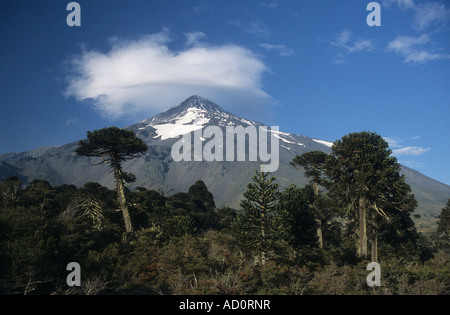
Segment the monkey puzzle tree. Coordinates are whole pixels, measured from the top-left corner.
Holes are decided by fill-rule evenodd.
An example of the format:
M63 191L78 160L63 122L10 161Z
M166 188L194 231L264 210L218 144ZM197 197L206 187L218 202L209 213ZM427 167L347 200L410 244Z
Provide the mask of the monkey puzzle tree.
M244 211L232 222L232 230L234 235L239 241L243 248L256 250L262 266L265 266L267 259L267 252L269 248L269 243L277 238L277 222L278 218L276 214L280 196L278 185L275 181L275 177L270 177L268 172L256 172L252 179L253 182L247 185L247 189L244 194L244 198L241 202L241 206Z
M129 181L133 176L122 171L122 162L135 158L148 149L148 146L131 131L114 127L110 127L87 132L87 139L79 141L78 146L75 151L78 155L90 157L101 157L103 160L95 165L106 163L110 164L113 170L120 209L122 211L126 232L129 233L133 232L132 224L125 195L124 185L124 181Z
M316 217L317 229L317 235L319 242L320 248L323 248L323 233L322 228L324 223L329 215L326 212L323 206L323 196L320 195L319 190L319 185L324 185L323 172L323 168L327 157L326 153L319 151L310 151L299 155L295 156L290 164L296 168L300 167L304 168L306 177L311 178L311 183L313 187L314 197L312 206L314 213Z
M389 148L387 142L378 134L370 132L359 132L346 135L334 143L331 154L327 160L324 170L332 181L331 190L340 196L340 201L347 209L349 214L353 213L357 223L358 253L360 257L366 257L368 252L368 234L371 238L372 261L377 261L377 228L380 217L388 217L390 212L395 211L412 212L417 204L409 186L405 181L405 177L400 174L400 165L395 157L391 156L392 152Z
M322 185L323 181L323 167L326 160L327 154L323 152L319 151L310 151L300 155L296 155L290 164L295 167L303 167L305 170L305 176L310 177L313 184L314 190L314 194L317 195L319 194L319 185Z

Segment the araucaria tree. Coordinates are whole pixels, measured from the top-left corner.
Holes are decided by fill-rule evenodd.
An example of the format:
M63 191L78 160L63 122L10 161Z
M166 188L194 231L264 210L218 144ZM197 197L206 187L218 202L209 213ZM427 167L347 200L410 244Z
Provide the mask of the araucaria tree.
M319 151L311 151L295 156L290 164L296 168L301 167L305 170L305 176L311 179L311 183L313 188L314 194L312 206L316 218L317 230L317 235L320 248L323 248L323 243L324 245L322 227L328 216L329 216L323 206L323 196L320 195L319 188L320 185L324 185L325 181L323 177L323 170L327 155L326 153Z
M253 183L248 184L247 189L244 194L245 199L240 202L244 212L237 217L232 226L233 233L245 249L256 249L262 266L264 266L267 260L267 252L269 248L269 243L275 239L277 218L275 214L280 197L278 185L275 181L275 177L269 177L269 173L256 171L256 175L252 178Z
M332 147L332 152L326 163L325 171L332 183L331 189L337 196L341 196L340 201L346 208L348 214L352 214L356 222L357 246L359 256L365 258L368 254L368 237L370 237L372 261L377 261L377 227L381 218L388 218L390 213L397 211L412 212L417 204L409 186L405 181L405 177L400 174L400 165L395 157L391 156L392 151L388 148L388 143L378 134L370 132L360 132L349 134L336 141Z
M132 233L133 229L131 220L125 195L124 184L125 179L128 181L133 176L122 171L122 162L132 159L147 151L148 147L146 143L137 137L133 131L122 129L115 127L109 127L101 129L87 132L87 139L79 141L78 146L75 151L79 156L96 157L101 157L103 160L96 165L106 163L110 164L113 170L120 209L122 211L125 227L127 233Z

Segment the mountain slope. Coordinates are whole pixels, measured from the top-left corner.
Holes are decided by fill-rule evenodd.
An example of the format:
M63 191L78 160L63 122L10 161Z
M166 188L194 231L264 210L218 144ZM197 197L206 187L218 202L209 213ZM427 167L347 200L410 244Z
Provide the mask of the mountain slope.
M137 180L131 187L141 186L153 189L159 189L168 194L178 191L185 191L199 179L203 180L213 194L218 206L230 206L238 208L242 196L256 169L260 168L261 163L257 161L247 161L240 162L226 161L198 162L188 161L174 162L171 153L172 145L179 140L181 135L195 131L200 131L207 126L219 126L226 135L226 126L250 126L265 127L262 123L251 121L237 116L224 110L214 103L199 96L192 96L177 106L155 116L128 127L149 145L149 150L141 157L124 163L124 169L135 174ZM48 180L52 185L73 184L80 186L89 181L95 181L110 188L114 188L114 180L107 165L91 166L97 159L77 156L74 152L78 142L74 142L58 147L47 147L21 153L12 153L0 155L0 180L12 175L20 176L26 184L34 179ZM310 138L305 136L273 131L279 142L279 169L274 173L282 189L292 184L302 186L308 182L303 175L303 171L295 170L289 164L295 156L313 150L319 150L327 153L331 152L331 142ZM450 197L450 187L425 176L407 167L401 168L420 203L416 212L428 219L436 217ZM258 145L249 138L248 145ZM203 137L201 143L209 142Z

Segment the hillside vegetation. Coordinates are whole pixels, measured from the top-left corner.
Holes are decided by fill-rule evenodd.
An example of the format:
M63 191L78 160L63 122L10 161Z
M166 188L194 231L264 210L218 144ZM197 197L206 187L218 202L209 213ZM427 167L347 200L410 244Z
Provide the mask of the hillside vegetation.
M11 177L0 183L0 294L219 294L223 295L286 294L450 294L450 201L441 212L434 234L425 236L418 233L411 217L417 202L399 172L400 166L380 137L372 133L349 134L333 145L333 153L311 152L296 157L292 162L293 166L303 169L311 182L303 187L292 185L284 189L279 188L276 177L257 171L248 185L239 209L216 206L214 198L203 181L194 182L187 191L165 196L162 192L139 187L132 190L121 184L133 181L134 175L125 173L117 175L117 190L111 190L93 181L79 188L73 185L52 186L48 181L35 180L25 187L18 177ZM372 261L379 262L381 269L381 286L370 287L365 281L369 273L365 267ZM77 262L81 268L81 286L68 286L67 264Z

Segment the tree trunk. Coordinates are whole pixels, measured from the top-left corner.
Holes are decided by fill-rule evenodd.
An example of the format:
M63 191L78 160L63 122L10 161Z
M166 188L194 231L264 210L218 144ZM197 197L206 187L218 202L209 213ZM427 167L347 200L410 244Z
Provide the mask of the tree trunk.
M366 216L365 197L360 197L359 202L359 247L358 251L359 257L363 258L367 257L367 233Z
M322 224L320 219L316 219L317 227L317 234L319 245L320 248L323 249L323 237L322 228Z
M373 262L377 262L378 260L378 256L377 258L378 253L377 246L377 235L375 231L374 234L372 238L371 245L371 261Z
M323 240L322 225L322 221L318 218L317 218L319 215L319 211L317 208L317 202L313 202L315 203L314 209L316 218L317 228L317 234L319 245L320 248L323 249ZM313 182L314 194L316 201L319 195L319 186L317 182Z
M319 186L317 182L313 182L314 191L314 195L317 196L319 195Z
M131 219L126 201L125 194L124 185L120 163L121 162L113 162L114 171L114 175L116 182L116 188L118 196L118 200L120 208L122 212L123 217L125 225L126 232L128 233L132 233L133 231L131 220Z
M261 254L261 263L264 268L266 261L266 240L265 221L265 210L264 206L261 210Z
M378 260L378 250L377 245L378 247L377 240L377 226L376 217L373 217L373 230L371 240L371 261L373 262L377 262Z

